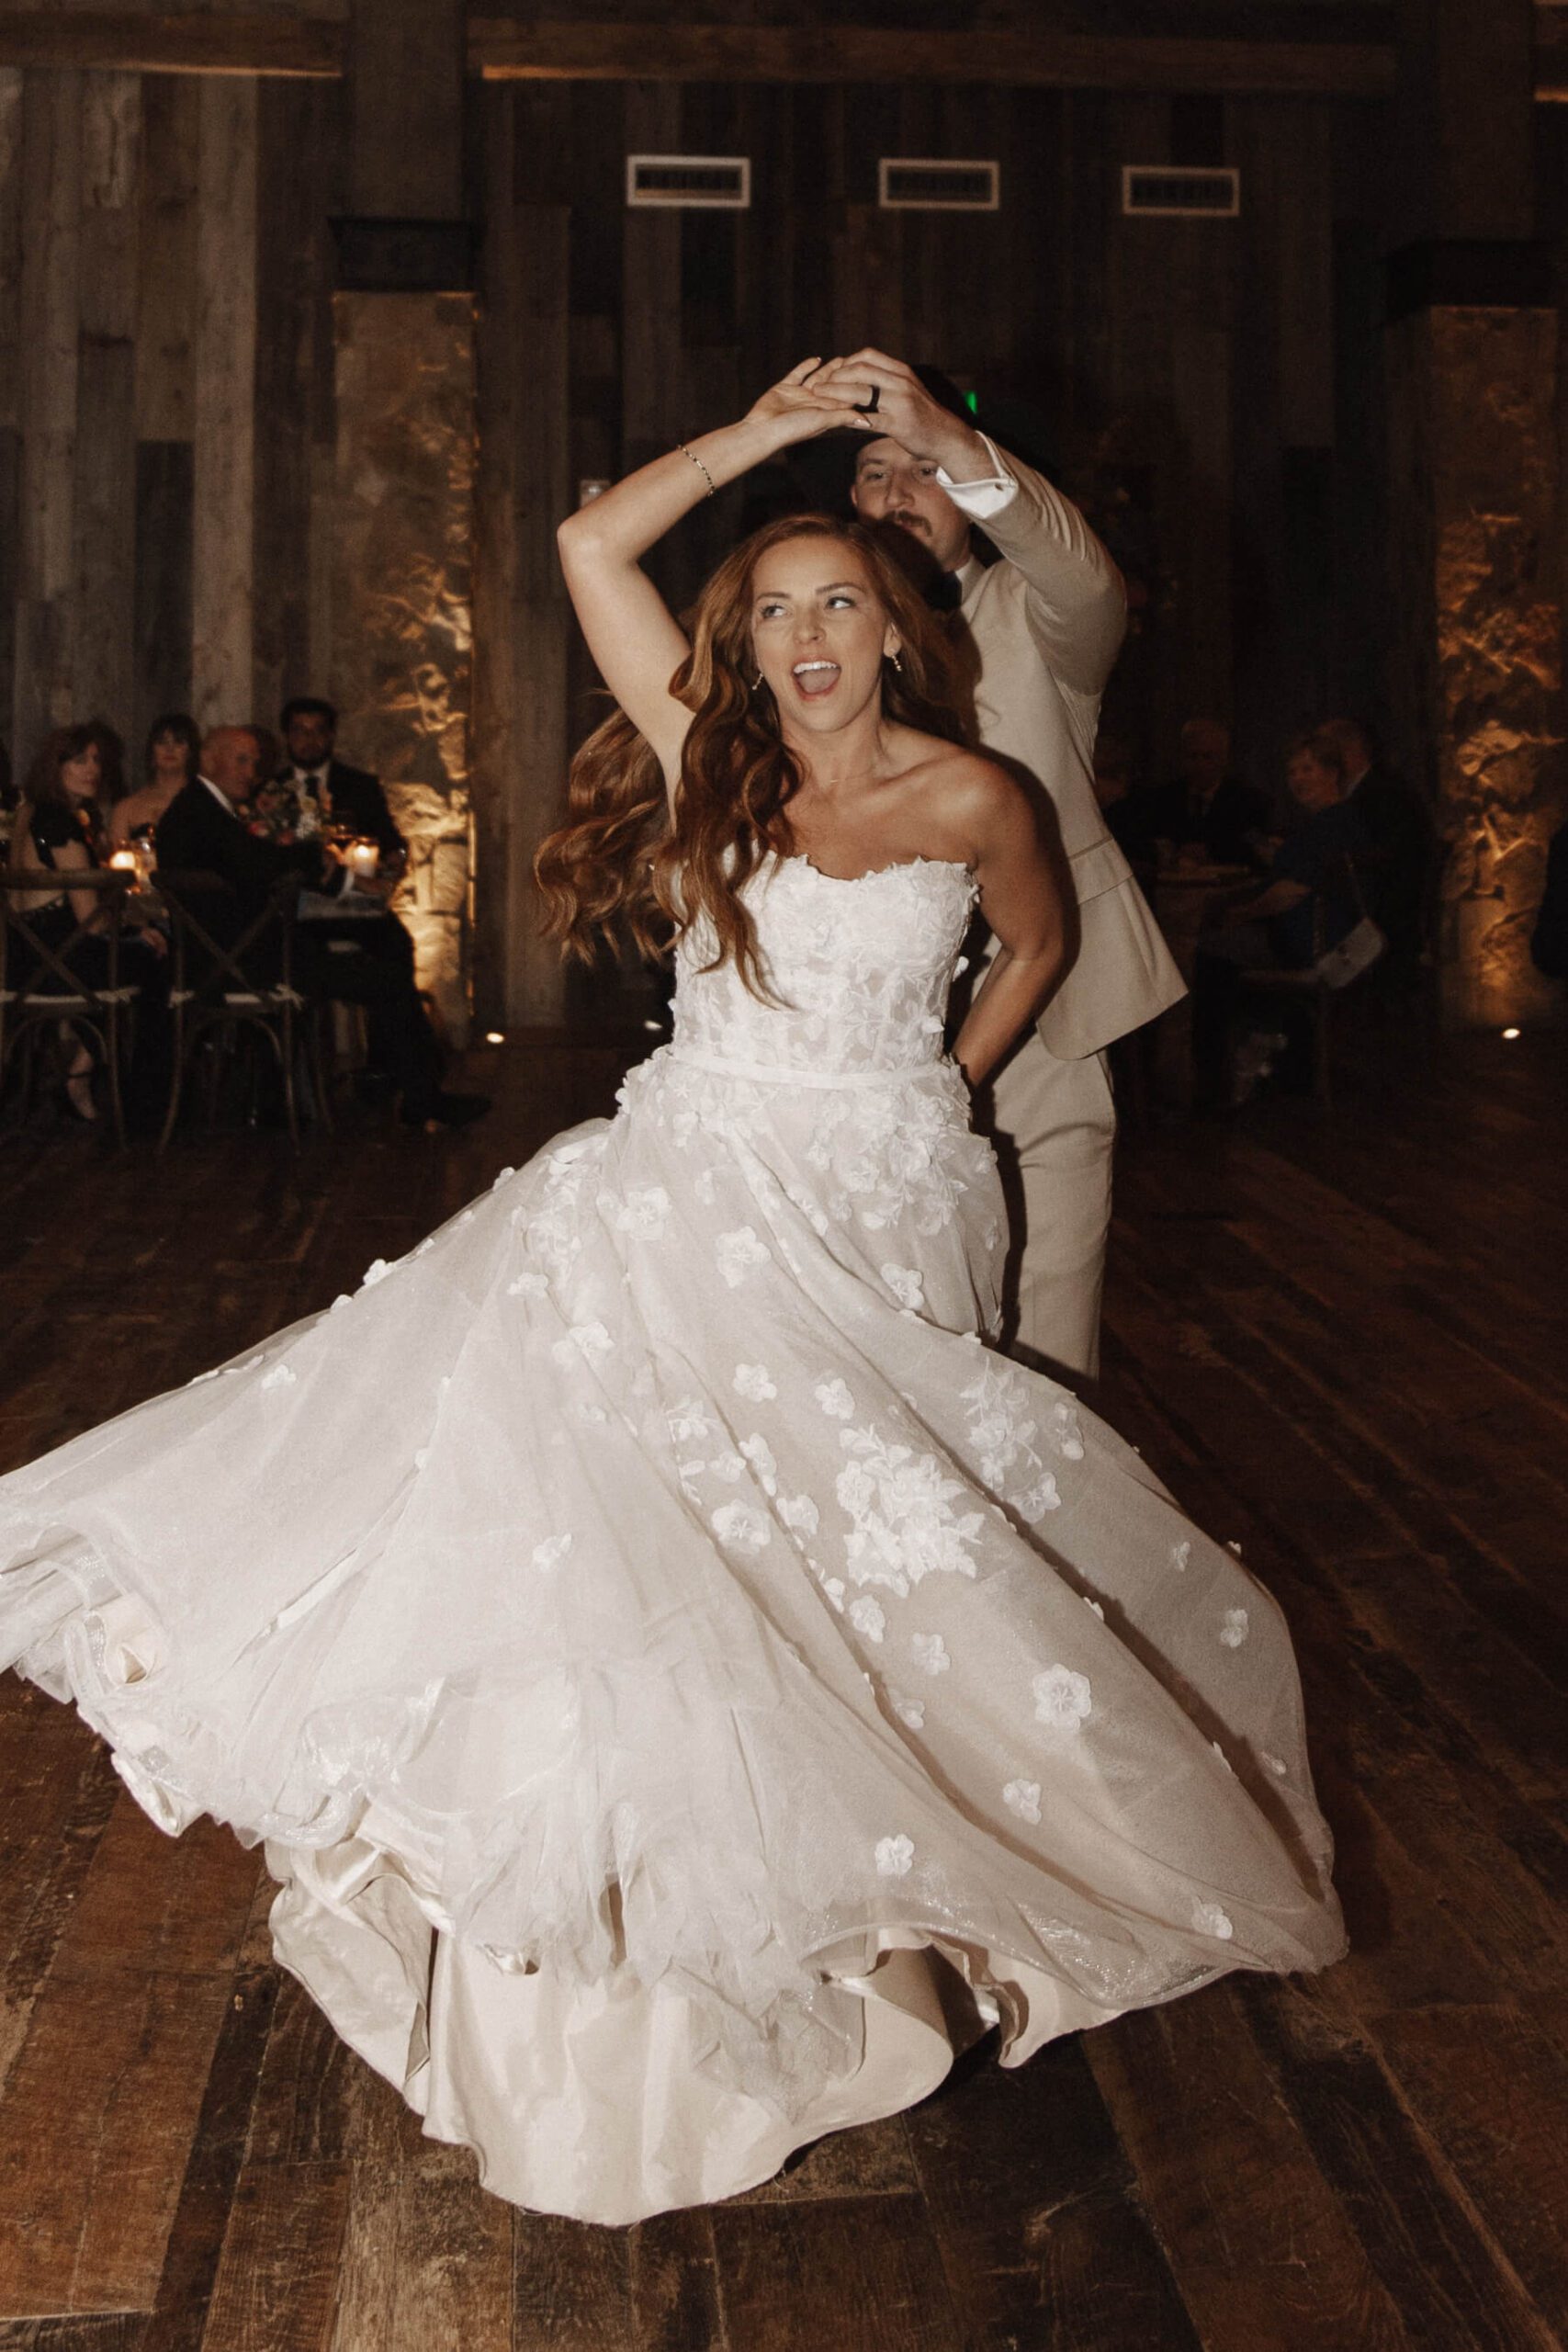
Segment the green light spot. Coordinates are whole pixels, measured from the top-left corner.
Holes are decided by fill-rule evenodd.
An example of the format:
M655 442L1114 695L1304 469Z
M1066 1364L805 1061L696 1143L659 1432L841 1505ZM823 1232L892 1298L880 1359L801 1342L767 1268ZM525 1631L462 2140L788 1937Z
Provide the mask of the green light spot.
M978 406L978 394L972 390L964 394L964 404L972 414L977 413Z

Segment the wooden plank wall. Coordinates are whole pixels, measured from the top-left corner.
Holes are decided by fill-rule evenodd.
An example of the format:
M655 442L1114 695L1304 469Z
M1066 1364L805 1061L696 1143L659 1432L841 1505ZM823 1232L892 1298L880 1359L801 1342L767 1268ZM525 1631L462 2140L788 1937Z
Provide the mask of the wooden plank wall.
M1097 514L1141 585L1138 619L1107 713L1153 775L1168 768L1181 718L1201 711L1234 718L1242 765L1274 785L1287 733L1336 704L1375 705L1381 451L1377 232L1379 108L1366 104L964 87L487 85L477 102L489 220L480 387L479 654L507 672L479 739L480 873L504 871L508 933L530 919L525 851L559 807L561 731L574 742L593 718L592 684L560 623L550 558L560 484L614 473L720 421L799 356L873 342L942 364L988 396L1032 411L1044 453ZM632 150L750 155L754 202L745 213L627 211L623 157ZM1001 163L1002 208L996 215L886 214L874 206L878 155L993 156ZM1243 218L1233 223L1121 219L1117 204L1122 162L1236 163L1244 174ZM655 565L671 596L689 597L716 557L789 486L754 483L700 508ZM490 963L511 965L509 1018L551 1019L561 1001L548 964L495 933ZM567 285L567 319L540 319L540 274Z
M342 89L330 83L86 73L0 73L0 737L22 769L50 726L102 714L125 734L133 763L153 715L186 707L202 719L275 718L281 695L325 684L333 422L329 216L342 209Z
M533 938L532 848L558 808L566 754L593 715L592 684L561 603L552 533L577 488L724 418L800 355L874 341L941 362L1002 403L1024 404L1047 457L1101 521L1141 587L1136 633L1121 664L1109 718L1157 775L1187 714L1234 715L1242 764L1272 782L1285 733L1328 703L1376 704L1382 594L1378 106L1359 100L1171 97L1042 89L469 83L468 183L484 225L476 606L476 763L482 1009L512 1020L556 1018L565 1001L553 960ZM49 724L102 710L137 744L157 709L272 718L284 694L330 686L333 418L330 217L348 209L345 91L334 82L0 72L0 734L24 763ZM747 214L627 212L623 158L631 147L749 154L755 198ZM1119 165L1164 160L1240 164L1245 209L1238 222L1123 221L1115 205ZM879 154L996 156L1004 197L997 215L884 214L875 208L875 160ZM660 561L668 592L683 600L740 529L802 494L781 475L704 506Z
M0 779L7 761L8 723L13 706L16 634L14 618L19 589L21 437L20 326L22 233L20 192L23 164L23 76L16 70L0 69Z

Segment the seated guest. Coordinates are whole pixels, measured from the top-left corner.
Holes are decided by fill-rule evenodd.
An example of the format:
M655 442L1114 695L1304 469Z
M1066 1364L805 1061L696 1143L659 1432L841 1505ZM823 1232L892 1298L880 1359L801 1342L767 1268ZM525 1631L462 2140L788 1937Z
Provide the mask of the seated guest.
M53 730L41 746L25 779L12 830L9 862L13 868L47 866L59 871L99 865L105 828L99 795L102 778L102 753L92 726L84 724ZM31 919L42 935L66 937L75 925L63 891L44 901ZM92 902L83 894L83 917L92 912Z
M335 759L336 710L321 697L295 697L285 706L279 720L287 755L252 804L257 829L281 839L308 839L329 825L346 826L362 838L375 840L380 854L375 894L385 903L400 879L407 862L407 845L393 821L378 777ZM414 967L413 943L406 928L388 906L384 921L370 930L344 933L338 923L327 936L353 938L364 950L398 964L412 980ZM318 906L308 910L311 922L329 920Z
M1155 839L1169 842L1177 854L1198 854L1215 864L1259 866L1264 861L1263 844L1272 829L1270 807L1265 795L1229 773L1231 741L1228 727L1214 719L1193 718L1183 725L1179 740L1179 775L1150 796L1149 828Z
M327 890L310 890L301 896L298 919L311 925L311 939L378 956L398 967L412 986L415 984L415 960L412 936L388 903L401 878L401 838L394 835L397 847L384 854L378 841L378 867L374 876L355 874L351 882L344 873ZM312 794L299 789L287 764L280 770L267 758L266 739L263 741L261 777L245 810L250 831L264 841L288 847L333 840L321 809Z
M118 846L138 838L155 840L157 825L175 797L197 773L201 734L189 714L171 712L158 717L150 729L143 756L143 782L114 804L109 818L110 837Z
M372 1058L399 1090L404 1124L463 1125L490 1108L487 1097L446 1092L440 1086L440 1055L404 949L386 935L407 936L389 917L374 914L354 918L351 935L339 938L337 923L301 924L296 932L295 978L308 996L364 1005L368 1016ZM268 904L280 883L295 876L304 888L345 895L354 886L332 852L318 838L287 844L256 835L247 823L247 806L261 778L261 748L254 729L229 725L212 730L203 741L198 773L171 805L159 827L159 870L215 874L232 892L241 921L247 922Z
M315 810L319 821L348 825L363 837L375 839L380 848L382 869L406 861L406 844L392 820L379 778L373 775L335 759L336 709L321 697L301 696L286 703L279 720L287 755L277 780Z
M1114 735L1101 732L1095 741L1093 773L1094 792L1111 834L1122 849L1140 883L1147 889L1153 879L1156 864L1155 835L1151 823L1150 795L1133 788L1131 754L1128 746Z
M51 895L27 896L20 908L39 939L59 954L89 989L106 987L111 979L108 903L98 890L70 889L68 877L103 867L110 846L101 796L118 739L100 721L57 729L46 740L28 774L12 829L9 857L11 869L42 866L66 878L64 887ZM167 946L163 934L150 922L135 920L121 933L118 984L155 990ZM90 1041L79 1031L73 1031L64 1091L71 1114L87 1123L97 1117L94 1083L96 1062ZM59 977L46 966L40 986L59 985Z
M1249 968L1306 969L1346 937L1359 920L1364 901L1359 876L1368 843L1355 806L1346 796L1346 763L1337 737L1321 729L1297 737L1290 747L1286 786L1302 817L1281 842L1260 885L1249 885L1212 914L1200 939L1194 994L1194 1036L1200 1098L1212 1102L1231 1099L1227 1068L1232 1025L1244 997L1243 973Z
M1325 722L1324 729L1338 745L1346 766L1346 797L1353 803L1365 842L1360 868L1366 878L1368 910L1388 940L1387 969L1390 977L1412 977L1426 945L1427 902L1435 868L1435 832L1428 812L1416 793L1393 773L1380 756L1371 729L1358 719L1335 718Z

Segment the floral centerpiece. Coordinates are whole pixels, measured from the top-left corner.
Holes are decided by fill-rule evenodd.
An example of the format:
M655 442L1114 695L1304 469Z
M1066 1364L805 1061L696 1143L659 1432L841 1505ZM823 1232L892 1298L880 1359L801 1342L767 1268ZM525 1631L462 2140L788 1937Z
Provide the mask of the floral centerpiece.
M290 782L277 777L260 786L251 799L246 820L252 834L288 846L321 837L330 820L311 795L299 793Z

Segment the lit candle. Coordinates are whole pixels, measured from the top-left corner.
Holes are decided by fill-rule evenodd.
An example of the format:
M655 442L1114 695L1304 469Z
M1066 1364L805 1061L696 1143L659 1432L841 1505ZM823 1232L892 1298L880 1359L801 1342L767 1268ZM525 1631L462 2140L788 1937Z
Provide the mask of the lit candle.
M135 873L140 869L136 851L129 846L114 850L108 860L109 866L112 870Z
M379 849L376 840L359 839L350 843L347 853L347 861L351 873L357 878L370 878L375 876L378 869Z

